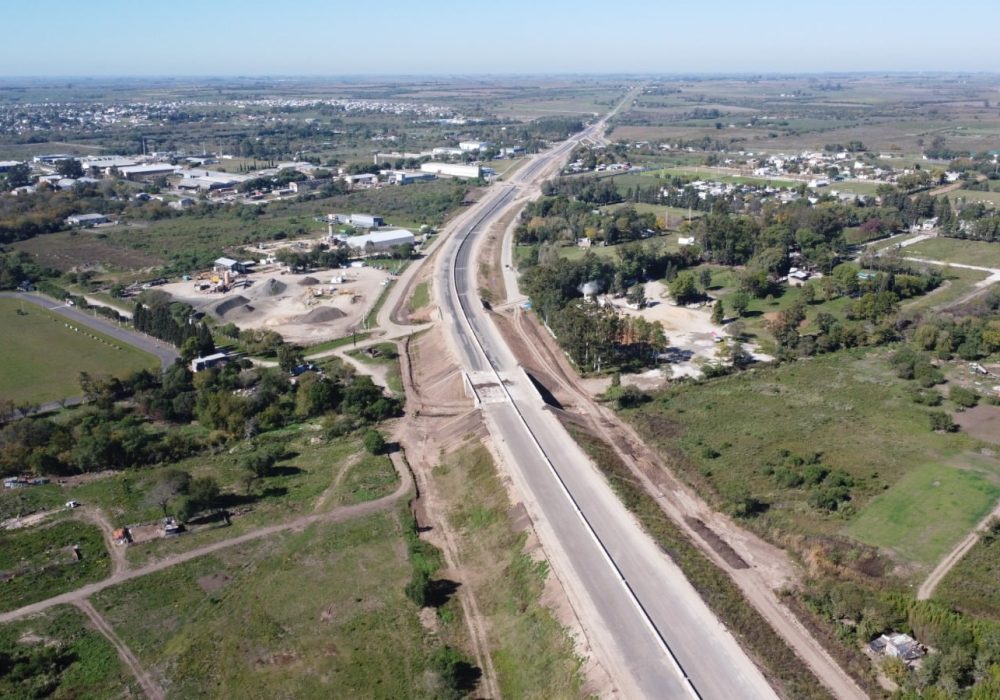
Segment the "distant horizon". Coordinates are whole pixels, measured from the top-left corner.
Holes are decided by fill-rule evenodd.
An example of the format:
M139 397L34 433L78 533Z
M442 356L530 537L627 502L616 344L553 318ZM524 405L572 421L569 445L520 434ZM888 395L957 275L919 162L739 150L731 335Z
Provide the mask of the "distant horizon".
M164 77L297 76L612 75L878 73L1000 73L1000 59L993 50L995 29L1000 23L1000 3L975 8L975 16L926 0L874 3L864 0L843 0L835 6L759 7L737 0L718 0L710 5L682 5L641 0L618 6L583 0L552 0L547 3L510 0L502 6L471 7L453 0L428 0L421 4L392 0L364 6L301 0L287 11L261 0L217 0L211 3L178 0L170 4L139 4L122 0L82 3L70 0L51 0L47 3L12 3L3 10L7 30L0 51L2 77Z
M0 74L0 81L125 80L169 80L192 79L217 80L259 80L263 79L284 80L312 79L327 80L392 79L496 79L527 78L672 79L701 78L765 78L856 77L900 76L1000 76L1000 70L918 69L906 70L858 69L854 70L765 71L702 71L652 72L648 71L582 72L520 72L442 73L397 73L387 72L326 74L292 73L221 73L187 74L183 73L85 74Z

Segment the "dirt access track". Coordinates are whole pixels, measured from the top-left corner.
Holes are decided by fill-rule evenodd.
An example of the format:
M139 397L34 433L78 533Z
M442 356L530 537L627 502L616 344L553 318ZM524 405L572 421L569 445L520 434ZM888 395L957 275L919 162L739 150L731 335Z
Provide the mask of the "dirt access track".
M345 336L361 323L377 301L391 276L386 270L365 266L298 274L284 273L276 267L236 277L230 290L225 293L198 290L209 283L214 275L207 275L206 279L177 282L157 287L176 300L190 304L196 310L210 315L221 323L234 323L244 329L266 329L278 332L286 341L308 345Z

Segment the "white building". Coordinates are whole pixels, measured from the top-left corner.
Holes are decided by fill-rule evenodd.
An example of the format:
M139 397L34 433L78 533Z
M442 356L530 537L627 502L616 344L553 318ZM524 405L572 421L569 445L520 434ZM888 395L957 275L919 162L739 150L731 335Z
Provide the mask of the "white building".
M71 215L65 219L65 223L70 226L88 227L102 224L109 223L110 219L105 215L97 213L85 214Z
M416 171L391 171L389 174L389 181L394 184L403 185L418 181L436 180L436 175L430 172Z
M492 145L488 142L478 141L464 141L459 143L459 149L463 152L476 152L487 149Z
M163 176L173 175L179 169L167 163L152 164L129 166L119 168L120 173L125 179L136 181Z
M381 253L390 251L394 247L406 244L414 244L416 239L413 233L405 229L395 229L391 230L375 231L368 234L356 236L335 236L336 239L350 248L357 254Z
M478 179L482 176L481 166L477 165L453 164L432 161L421 164L421 171L433 173L439 176L447 176L463 178Z

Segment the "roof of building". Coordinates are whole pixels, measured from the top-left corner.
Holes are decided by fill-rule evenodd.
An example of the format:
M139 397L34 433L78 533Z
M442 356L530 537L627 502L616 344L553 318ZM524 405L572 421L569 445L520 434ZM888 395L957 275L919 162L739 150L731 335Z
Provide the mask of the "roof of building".
M401 244L414 241L415 237L413 233L405 229L394 229L390 230L376 231L368 234L357 236L343 236L338 238L352 247L359 248L363 248L370 242L373 244Z
M121 173L124 175L157 172L176 171L177 167L173 166L168 163L158 163L156 164L151 164L128 166L120 168Z
M67 217L67 220L79 221L79 222L99 220L106 220L108 216L98 213L91 213L87 214L78 214Z
M220 257L214 261L215 266L216 265L228 267L233 267L237 265L239 261L225 257Z

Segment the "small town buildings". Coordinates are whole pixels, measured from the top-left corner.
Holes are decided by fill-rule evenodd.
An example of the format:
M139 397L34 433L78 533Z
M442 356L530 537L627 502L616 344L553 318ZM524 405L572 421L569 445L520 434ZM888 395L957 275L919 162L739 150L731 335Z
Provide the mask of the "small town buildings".
M482 177L482 170L480 165L453 164L435 161L432 161L421 164L421 171L432 173L438 176L445 176L474 179L478 179Z
M0 160L0 173L6 172L12 169L17 166L22 165L22 161L10 160Z
M306 180L290 182L288 186L292 193L302 194L314 191L319 189L325 184L329 183L329 180L321 179L308 179Z
M109 223L110 219L106 215L94 213L86 214L71 215L65 219L65 223L70 226L79 227L89 227L101 224Z

